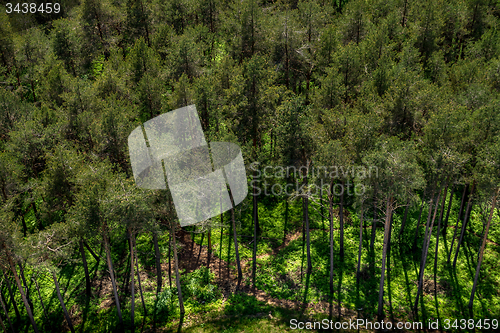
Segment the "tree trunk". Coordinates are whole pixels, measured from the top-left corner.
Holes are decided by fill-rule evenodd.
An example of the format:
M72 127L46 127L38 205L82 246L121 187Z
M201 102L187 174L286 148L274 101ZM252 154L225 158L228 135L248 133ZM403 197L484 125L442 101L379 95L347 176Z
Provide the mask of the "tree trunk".
M406 204L405 210L403 218L402 223L398 237L399 238L400 238L404 231L405 226L407 218L408 211L409 209L410 201L408 200Z
M135 276L134 269L135 260L134 253L134 247L133 240L134 234L133 236L132 230L129 229L128 232L129 239L130 253L130 280L131 302L131 332L135 332L135 283L134 274Z
M210 224L208 224L207 237L207 269L211 268L210 267L210 263L212 254L212 249L211 232L211 228Z
M2 294L0 298L0 300L1 304L6 316L8 322L12 333L15 333L14 328L7 310L4 299L3 294ZM7 330L4 331L7 332Z
M436 202L434 212L432 219L432 222L429 228L428 233L426 229L426 234L424 238L424 241L421 261L419 275L418 285L416 298L414 308L416 313L418 307L418 303L419 297L421 293L423 285L423 281L424 275L427 256L433 227L437 212L439 199L439 193ZM431 198L429 212L429 216L431 215L433 202Z
M425 202L425 194L424 192L422 199L421 208L419 213L419 217L417 221L417 225L415 231L414 240L412 248L415 250L416 248L417 243L418 239L418 234L420 226L421 219Z
M63 298L61 294L59 285L55 272L51 271L52 275L56 287L56 291L62 308L64 313L65 318L67 322L71 332L74 333L75 331L73 326L72 321L66 308Z
M471 192L469 196L466 212L464 216L464 220L462 226L460 237L457 243L457 247L453 263L453 267L456 267L456 263L458 256L461 244L462 243L468 221L470 218L470 212L472 203L472 199L475 187L475 182L474 180L472 187Z
M474 297L477 286L479 274L483 258L484 250L486 245L488 233L496 204L497 198L500 190L497 190L493 200L489 218L487 223L483 237L483 241L481 247L477 266L472 290L468 306L470 308L472 308L473 304Z
M359 243L358 252L358 260L356 277L356 281L357 285L359 283L360 269L361 265L362 245L363 225L363 204L361 204L360 221Z
M259 225L258 218L258 207L256 189L255 183L256 177L256 170L254 170L253 175L253 180L252 184L253 184L252 188L253 192L253 217L254 225L253 242L252 265L252 285L254 289L256 288L255 284L255 280L257 265L256 266L257 257L256 252L257 254L257 243L258 223Z
M14 263L12 259L10 251L5 244L4 242L3 245L4 249L6 252L6 256L8 261L16 283L19 291L21 295L23 301L30 321L35 333L39 332L35 321L29 304L25 294Z
M83 244L85 247L87 249L97 262L101 261L100 260L99 254L98 256L90 247L85 240L83 240Z
M371 234L370 247L370 252L373 253L374 253L374 243L376 234L377 220L377 209L376 205L377 201L376 194L376 187L375 189L373 201L373 217Z
M117 313L119 318L119 322L122 330L123 330L123 320L121 311L120 306L120 302L118 296L115 277L114 272L109 245L107 235L107 231L103 230L104 245L105 249L107 262L111 280L112 284L113 292L117 309ZM105 225L103 223L103 229L105 229Z
M147 310L144 299L143 294L142 288L140 275L138 263L138 257L136 254L135 258L135 262L137 275L139 289L140 293L141 301L143 306L144 312L144 317L148 316L147 315ZM136 242L134 237L134 247L136 247Z
M450 194L450 197L447 209L447 211L445 219L443 226L443 237L447 238L446 237L446 233L448 224L448 221L451 209L453 198L454 191L455 189L455 185L453 184Z
M35 285L40 301L44 314L46 319L49 320L48 314L47 312L44 304L42 298L36 278L32 278L33 282L34 280Z
M23 268L21 264L22 263L19 263L20 273L21 278L24 285L26 297L27 300L31 310L33 312L34 307L30 297L30 293L27 282L26 281Z
M14 296L9 279L7 277L6 281L7 287L9 294L11 300L14 308L17 320L18 321L22 320L21 319L20 313L16 302Z
M332 193L333 187L333 180L330 185L329 204L329 228L330 238L329 242L330 252L330 266L329 277L330 301L333 302L334 285L333 284L333 273L334 269L333 264L334 262L333 239L333 191Z
M448 186L450 184L447 184L445 189L444 192L441 204L440 215L438 221L435 250L434 263L434 293L436 297L437 295L437 263L438 259L439 241L441 228L441 224L443 216L444 208L446 201ZM429 236L429 240L430 242L430 238Z
M238 245L237 237L237 233L236 229L234 211L234 205L232 209L231 208L232 223L233 235L233 239L235 247L235 252L237 267L238 273L237 288L239 289L242 278L242 273L240 261ZM232 198L232 194L231 197L231 201L233 201Z
M342 187L342 191L340 197L339 215L340 229L340 257L342 261L344 258L344 227L343 208L343 198L344 186L344 182L342 181L341 183Z
M161 293L162 285L161 263L160 253L159 249L157 233L153 230L153 240L155 252L156 271L157 275L157 290L156 292L157 296Z
M169 284L169 288L172 288L172 284L171 269L171 252L172 246L171 248L172 240L172 235L173 234L169 233L169 240L168 257L168 268ZM193 242L194 244L194 239Z
M183 316L185 312L182 293L180 281L177 252L176 245L175 228L173 222L170 223L171 242L171 246L173 250L174 260L174 266L176 278L176 284L178 292L178 295L179 305L181 317L184 317Z
M80 239L79 245L80 253L81 253L82 261L84 269L86 284L86 294L87 296L91 296L91 284L88 267L82 239L81 241Z
M307 255L307 268L306 273L309 274L311 273L312 269L311 255L310 248L310 228L308 210L308 196L307 198L308 193L303 193L304 197L303 198L303 217L304 221L303 222L305 226L306 241ZM306 174L304 184L306 188L307 186L307 176Z
M467 184L464 188L464 190L462 195L461 204L458 217L453 236L448 255L447 261L449 264L451 256L453 248L453 247L457 232L459 223L462 215L465 201L467 190L469 185Z
M386 209L386 213L384 231L384 238L382 259L381 276L379 288L378 311L377 315L379 320L383 318L383 304L384 286L384 282L386 266L386 261L387 253L389 246L390 242L390 238L391 218L393 206L393 196L387 198Z

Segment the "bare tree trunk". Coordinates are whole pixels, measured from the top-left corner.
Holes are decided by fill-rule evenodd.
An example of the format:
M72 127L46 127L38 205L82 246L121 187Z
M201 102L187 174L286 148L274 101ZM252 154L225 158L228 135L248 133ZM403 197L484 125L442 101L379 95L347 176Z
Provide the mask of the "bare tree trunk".
M463 195L462 193L461 205L459 210L459 214L457 220L457 221L454 232L448 255L447 261L449 264L451 256L453 248L453 247L457 232L459 223L462 215L467 191L469 185L467 184L464 188Z
M393 207L393 197L387 197L386 208L386 213L384 231L384 236L383 251L381 272L381 276L379 288L378 311L377 315L380 321L383 317L383 306L384 284L387 252L389 247L390 241L390 237L391 219Z
M9 263L12 272L19 291L21 295L23 301L30 321L35 333L39 332L35 321L29 304L25 294L14 263L12 259L10 251L5 244L6 243L2 243L3 247L6 252L7 259Z
M171 269L171 253L172 245L171 247L172 241L172 235L173 234L169 233L169 240L168 257L168 269L169 283L169 287L172 288L172 284ZM193 242L194 244L194 241Z
M447 238L446 237L446 234L448 223L450 213L452 204L454 191L455 190L455 186L453 183L452 188L450 193L450 197L447 209L447 211L445 219L443 226L443 237Z
M178 292L178 295L179 305L181 317L183 317L185 312L182 293L180 281L177 252L176 245L175 228L173 222L170 223L171 241L171 246L173 250L174 260L174 265L176 277L176 284Z
M147 311L144 299L143 294L142 288L140 275L138 263L138 258L136 254L135 259L136 268L138 283L140 293L141 301L143 306L144 312L144 316L147 316ZM136 243L134 238L134 247L136 247Z
M376 204L377 200L376 195L376 187L375 190L373 200L373 217L371 235L370 246L370 250L372 254L374 251L374 243L376 234L377 220L377 209Z
M86 284L86 294L87 296L91 296L91 284L88 267L82 239L79 243L79 248L82 259L82 261L84 269Z
M71 332L74 333L75 331L73 326L72 321L67 310L62 296L60 290L59 283L58 283L56 275L54 271L51 272L56 288L56 291L62 308L64 313L65 318L67 322Z
M399 238L400 238L404 231L405 226L407 218L408 211L409 209L410 201L408 200L406 204L405 210L402 223L398 237Z
M100 261L100 257L92 250L85 240L83 240L83 244L94 258L98 263Z
M344 258L344 227L343 208L343 198L344 186L344 182L342 181L341 183L342 187L342 191L340 197L339 217L340 227L340 255L342 261Z
M462 243L468 221L470 218L470 212L472 203L472 199L475 187L475 182L474 180L472 187L467 206L466 212L464 216L464 220L462 225L461 234L459 239L457 243L457 247L453 263L453 267L456 267L456 263L458 256L461 244Z
M207 245L207 269L209 269L212 255L212 250L211 231L211 227L209 223L208 225L207 236L207 240L208 244Z
M443 216L446 200L449 183L446 186L442 199L441 205L440 214L438 221L437 231L436 238L435 252L434 261L434 293L436 297L437 295L437 263L438 259L439 241L441 228L441 224Z
M0 301L5 314L10 327L12 333L15 333L12 322L11 323L10 315L9 317L8 313L4 300L3 293L0 298ZM7 332L7 330L4 331Z
M123 320L121 311L120 306L120 302L118 296L115 277L109 246L107 235L107 233L105 229L106 228L104 224L103 225L103 232L104 244L106 255L108 267L112 284L113 292L117 309L117 313L119 318L119 322L122 330L123 330Z
M362 246L363 225L363 204L361 204L360 221L359 243L358 252L358 260L356 276L356 283L359 283L360 269L361 264Z
M161 263L160 253L159 249L157 233L153 230L153 240L155 252L156 271L157 277L157 291L156 293L157 295L161 293L162 285Z
M421 207L418 220L417 221L417 225L415 231L413 246L413 247L411 248L416 249L417 242L418 238L418 234L420 226L421 219L425 202L425 194L424 192L422 199Z
M437 212L439 199L439 193L436 202L434 212L432 219L432 224L431 222L430 228L428 225L428 233L426 229L426 234L424 238L423 250L422 255L420 268L419 275L418 285L416 298L414 308L417 312L419 297L422 291L425 268L432 232L433 227ZM429 211L429 216L431 215L433 202L431 198L431 201Z
M231 209L232 223L233 235L233 239L235 247L235 252L237 267L238 273L237 288L239 289L242 278L242 273L238 247L237 234L235 222L234 207ZM232 194L231 196L231 202L232 200Z
M310 227L308 211L308 196L307 198L308 193L303 193L304 197L303 198L303 217L304 221L303 222L305 226L306 239L307 257L307 268L306 273L309 274L311 273L312 269L311 255L310 248ZM304 183L305 187L307 187L307 183L308 181L307 176L306 174Z
M12 290L10 282L8 278L6 278L7 290L8 288L9 295L12 302L16 317L19 322L21 319L20 313L16 302L14 296L14 294Z
M334 257L333 244L333 191L332 193L333 187L333 180L330 185L329 204L329 229L330 237L329 241L330 253L330 263L329 280L330 298L330 302L333 302L333 295L334 291L333 276L334 267L333 266L334 260L333 255ZM332 314L333 310L331 304L330 306L330 318Z
M26 297L27 300L31 310L33 312L34 307L30 297L30 291L28 287L28 285L26 281L23 268L21 264L22 263L19 263L20 273L21 278L24 285Z
M486 245L488 233L496 204L497 198L500 190L497 190L493 200L489 218L486 226L481 247L477 266L472 290L468 306L470 308L472 308L473 304L474 296L476 291L478 280L480 270L483 258L484 250Z
M35 285L40 301L44 314L46 319L49 320L48 314L47 312L44 304L42 298L39 288L36 278L32 278L32 279L35 283Z
M135 260L134 253L134 247L133 240L134 234L133 236L132 230L129 229L128 231L130 250L130 279L131 301L131 331L135 333L135 283L134 274L135 276L134 269Z
M256 288L255 284L255 280L257 265L256 266L257 257L256 252L257 254L257 243L258 223L259 225L258 216L258 208L256 188L255 184L256 176L256 170L254 170L253 175L253 180L252 185L253 184L252 188L253 192L253 217L254 225L253 242L252 265L252 285L254 289ZM255 150L255 146L254 144L254 148Z

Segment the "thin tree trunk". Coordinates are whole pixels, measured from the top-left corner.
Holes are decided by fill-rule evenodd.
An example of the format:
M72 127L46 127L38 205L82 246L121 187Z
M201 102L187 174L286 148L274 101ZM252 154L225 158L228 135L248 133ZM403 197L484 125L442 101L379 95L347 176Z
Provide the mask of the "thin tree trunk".
M466 195L467 191L469 185L467 184L464 188L463 195L462 193L461 205L459 210L459 214L457 220L457 221L454 232L448 255L447 261L449 264L451 256L453 248L454 243L458 229L458 227L463 211L465 200Z
M80 252L84 269L86 284L86 294L87 296L91 296L91 284L88 267L82 239L81 241L80 239L79 246Z
M54 271L52 271L52 276L56 287L56 291L62 308L64 313L65 318L67 322L71 332L74 333L75 331L73 326L72 321L66 308L63 298L61 294L59 284L56 275Z
M333 191L332 193L333 187L333 180L330 185L329 204L329 229L330 237L329 241L330 253L330 266L329 277L330 301L333 302L333 295L334 291L333 276L334 267L333 266L334 260L333 255L334 257L333 244Z
M399 238L400 238L404 231L405 226L407 219L408 210L409 210L410 201L408 200L406 204L405 210L403 218L402 223L398 237Z
M419 275L418 285L414 308L416 313L418 307L418 303L419 297L422 291L425 268L432 232L433 227L437 212L439 199L439 193L436 202L434 212L432 219L432 223L428 229L429 229L424 238L424 242L422 255L420 268ZM432 206L433 202L431 198L431 201L429 211L429 217L432 212Z
M443 226L443 237L447 238L446 237L446 233L448 224L448 221L451 209L453 198L455 187L454 183L453 185L450 193L450 197L447 209L447 211L445 219Z
M98 256L90 247L85 240L83 240L83 244L85 247L87 249L97 262L101 261L100 260L99 254Z
M258 223L259 225L258 218L258 208L256 188L255 184L256 176L256 170L254 170L253 175L253 180L252 184L253 184L252 188L253 192L253 217L254 225L253 242L252 265L252 285L255 291L256 286L255 285L255 281L257 265L256 266L257 257L256 252L257 254L257 243Z
M145 304L145 300L144 300L142 288L140 275L138 263L138 257L136 254L135 258L135 262L137 275L139 289L140 293L141 301L143 306L144 312L144 317L148 316L147 315L147 309ZM136 247L136 242L134 238L134 247Z
M383 316L383 306L384 284L387 252L389 247L390 241L390 236L391 220L393 205L393 200L392 196L387 198L386 209L386 214L384 230L384 236L383 251L381 272L381 276L379 288L378 311L377 315L380 320Z
M209 223L208 225L207 236L207 240L208 244L207 245L207 269L209 269L212 255L212 250L211 231L211 227Z
M466 212L464 216L464 220L462 225L461 234L459 239L457 243L457 247L453 263L453 267L456 267L456 263L458 256L461 244L462 243L468 221L470 218L470 212L472 203L472 199L475 187L475 182L474 180L472 187L467 206Z
M448 186L450 184L447 184L445 189L444 192L441 204L440 215L438 221L435 250L434 263L434 293L436 297L437 295L437 263L438 259L439 241L441 228L441 224L443 216L444 208L446 201ZM430 242L430 238L429 236L429 240Z
M107 231L103 230L104 245L105 249L107 262L111 280L112 284L113 292L117 309L117 313L119 318L119 322L122 330L123 330L123 320L120 306L120 302L118 296L115 277L114 272L109 245L107 235ZM105 226L103 223L103 228L104 230Z
M4 299L3 294L2 294L0 298L0 300L1 304L6 316L8 322L12 333L15 333L14 328L7 310ZM5 330L6 332L8 331L6 330Z
M342 261L344 258L344 226L343 209L344 205L343 202L344 182L342 181L341 183L342 187L342 191L340 197L339 217L340 227L340 255Z
M156 293L157 295L161 293L162 285L161 263L160 253L159 249L157 233L153 230L153 240L155 252L156 271L157 275L157 289Z
M308 211L308 196L307 198L308 193L303 193L304 197L303 198L303 216L304 220L306 237L307 257L307 268L306 273L309 274L311 273L312 269L311 255L310 248L310 227ZM308 183L307 174L305 177L305 187L307 187L307 181Z
M172 288L172 284L171 269L171 252L172 246L171 248L172 240L172 235L173 234L169 233L169 240L168 257L168 268L169 284L169 288ZM194 244L194 241L193 242Z
M21 319L20 313L16 302L15 300L14 293L13 293L9 279L7 277L6 281L7 287L11 301L12 301L13 307L14 308L17 320L18 321L22 320Z
M233 239L235 247L235 252L237 267L238 273L237 288L239 289L242 277L242 273L240 260L239 253L237 238L237 234L235 222L234 207L231 209L232 223L233 235ZM231 197L231 201L233 201L232 198L232 194Z
M180 281L177 252L176 245L175 228L173 222L170 223L171 241L171 246L173 250L174 260L174 266L176 278L176 284L178 292L178 295L179 305L181 317L184 317L183 316L185 312L182 293Z
M135 260L134 253L134 247L133 240L134 234L133 236L132 230L129 229L128 232L129 239L130 253L130 279L131 301L131 331L135 333L135 283L134 274L135 276L134 269Z
M497 198L500 190L497 190L493 200L489 218L486 226L481 247L477 266L472 290L468 306L470 308L472 308L473 304L474 296L476 291L478 280L480 270L483 258L484 250L487 242L487 238L491 222L496 204Z
M360 271L361 264L362 246L363 225L363 204L361 204L360 221L360 228L359 239L358 256L358 260L356 278L356 283L359 283Z
M6 243L2 243L3 247L6 252L6 256L8 261L16 283L19 291L21 295L23 301L30 321L35 333L39 332L35 321L29 304L25 294L14 263L12 259L10 251L5 244Z
M424 192L422 199L421 208L419 213L419 217L417 221L417 225L415 231L413 246L413 249L416 249L417 242L418 238L418 234L420 226L421 219L425 202L425 194Z
M376 234L377 222L377 216L376 197L376 187L375 190L373 200L373 217L371 234L370 247L371 254L372 253L374 253L374 243Z
M34 308L33 303L31 300L30 295L30 291L28 287L28 285L26 281L23 268L21 264L22 263L19 263L20 273L21 278L24 285L26 297L27 300L32 312L35 310L33 310Z
M32 279L35 283L35 285L40 301L44 314L46 319L49 320L48 314L47 312L44 304L42 298L36 278L32 278Z
M3 320L0 315L0 323L5 333L6 332L7 333L7 329L4 324Z

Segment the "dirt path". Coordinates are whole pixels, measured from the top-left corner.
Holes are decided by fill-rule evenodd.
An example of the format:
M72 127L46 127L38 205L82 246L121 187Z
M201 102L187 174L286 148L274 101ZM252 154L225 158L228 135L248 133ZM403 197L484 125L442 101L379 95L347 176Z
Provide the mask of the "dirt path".
M198 245L197 243L192 241L192 235L183 230L177 232L177 239L183 248L179 253L179 266L187 272L191 272L202 266L207 266L207 262L209 258L207 247ZM303 302L299 301L284 300L271 297L266 292L252 287L242 282L239 291L255 296L257 300L264 302L268 305L285 308L303 312L310 311L328 314L330 305L324 301L304 304ZM213 252L209 264L210 269L215 275L215 281L222 291L225 299L229 297L231 293L236 292L237 280L236 264L232 263L228 265L227 262L217 257L215 252ZM288 236L283 244L269 252L258 256L260 258L276 254L288 245L292 241L298 239L301 235L300 231ZM251 278L252 271L251 266L252 262L251 259L241 261L243 277L242 281ZM342 317L346 319L355 318L356 314L354 311L341 307ZM175 276L173 270L173 261L171 274L173 286L175 284ZM338 304L334 303L334 314L338 315ZM164 264L162 268L168 273L168 265Z

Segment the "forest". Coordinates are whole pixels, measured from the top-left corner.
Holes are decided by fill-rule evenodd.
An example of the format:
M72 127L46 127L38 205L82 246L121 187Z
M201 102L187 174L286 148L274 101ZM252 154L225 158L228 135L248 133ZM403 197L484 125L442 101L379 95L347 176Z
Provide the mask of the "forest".
M0 23L0 323L4 332L291 332L308 321L316 331L359 331L496 332L500 317L500 142L500 2L493 0L63 0L51 7L37 0L34 4L1 0ZM194 104L207 142L232 142L242 149L249 195L232 209L194 225L181 227L170 190L141 189L134 178L127 139L132 131L154 117ZM359 320L376 324L353 329L340 324Z

